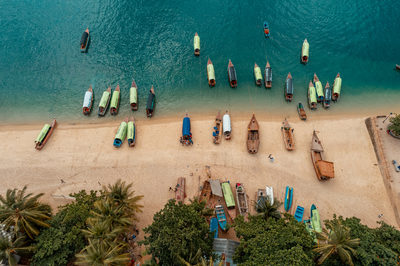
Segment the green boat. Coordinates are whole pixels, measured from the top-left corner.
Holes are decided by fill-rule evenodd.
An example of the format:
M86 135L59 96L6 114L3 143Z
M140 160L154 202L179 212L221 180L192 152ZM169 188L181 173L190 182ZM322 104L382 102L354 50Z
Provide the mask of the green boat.
M130 90L130 102L131 110L133 111L137 111L138 109L138 103L137 86L134 80L133 79L132 84Z
M129 146L130 147L136 146L135 145L136 135L136 131L135 120L132 118L131 118L128 123L127 126L127 138Z
M126 118L120 125L118 129L114 140L113 145L118 148L121 146L125 139L127 134L127 128L128 118Z
M314 204L312 204L311 209L311 220L312 226L315 231L319 233L323 232L322 231L320 220L320 218L318 210Z
M104 91L99 104L98 115L100 116L104 116L106 113L108 107L110 103L111 95L111 87L107 87L109 88L105 91Z
M321 82L318 78L316 74L314 72L314 83L316 90L317 95L317 99L318 103L323 102L324 98L324 96L323 87Z
M223 193L225 201L228 211L229 216L233 219L236 218L236 208L235 201L233 193L231 189L230 183L228 181L226 182L221 183L221 186Z
M334 81L332 93L332 99L333 101L337 101L339 99L341 91L342 81L341 76L340 78L340 73L338 73Z
M120 98L120 88L119 84L118 84L112 95L111 101L110 112L111 115L116 115L118 114Z
M54 119L51 125L47 124L45 124L35 140L35 149L40 150L42 149L47 142L51 135L57 123L55 119Z

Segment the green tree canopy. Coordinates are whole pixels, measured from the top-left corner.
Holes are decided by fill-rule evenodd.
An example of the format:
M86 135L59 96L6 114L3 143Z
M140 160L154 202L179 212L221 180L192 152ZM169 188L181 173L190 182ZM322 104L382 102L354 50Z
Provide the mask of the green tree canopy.
M396 116L390 118L389 120L391 124L388 127L388 129L392 131L396 136L400 136L400 115L396 115Z

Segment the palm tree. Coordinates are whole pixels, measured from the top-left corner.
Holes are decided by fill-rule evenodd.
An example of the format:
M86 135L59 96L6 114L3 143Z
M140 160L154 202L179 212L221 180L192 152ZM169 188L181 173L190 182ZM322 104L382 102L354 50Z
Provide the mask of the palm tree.
M77 260L75 264L82 265L91 265L96 266L105 265L109 266L116 265L125 265L130 259L129 253L126 252L126 244L118 244L114 242L110 243L97 241L93 241L89 239L89 245L83 249L80 253L76 255Z
M10 266L18 265L17 264L17 255L19 255L27 253L33 251L33 246L26 246L25 236L24 238L23 236L17 237L13 242L12 240L12 236L8 237L9 236L0 236L0 261L5 260L3 261L7 261Z
M98 241L107 241L111 242L113 241L120 235L125 231L125 229L121 227L116 228L111 231L108 229L110 229L109 225L104 222L101 221L88 219L87 224L87 229L83 229L82 231L88 240L89 239L90 239Z
M192 255L187 262L186 260L185 260L179 256L178 255L178 260L182 265L187 266L214 266L214 261L212 257L211 256L209 260L207 260L202 257L200 257L201 255L201 251L200 249L193 258ZM218 264L218 266L222 266L224 264L224 260L220 260L220 261ZM192 262L194 261L199 261L198 263ZM198 252L200 251L200 253Z
M360 244L360 239L351 239L350 228L347 227L341 224L339 220L336 219L325 223L326 228L323 229L322 233L317 233L318 245L313 251L319 254L318 264L322 264L326 259L333 255L339 255L342 262L353 266L352 258L356 253L355 248Z
M277 200L275 197L274 202L272 206L268 197L262 197L261 199L256 202L255 207L256 211L266 219L266 220L271 217L277 219L281 218L281 214L279 210L279 209L282 204L282 203Z
M40 203L38 199L44 194L42 193L33 196L33 193L25 194L27 187L25 186L22 190L12 189L14 190L8 189L5 197L0 195L0 223L4 224L4 228L9 231L12 227L16 235L20 232L25 234L32 239L39 234L40 227L49 227L49 223L45 222L51 218L51 209L49 205Z

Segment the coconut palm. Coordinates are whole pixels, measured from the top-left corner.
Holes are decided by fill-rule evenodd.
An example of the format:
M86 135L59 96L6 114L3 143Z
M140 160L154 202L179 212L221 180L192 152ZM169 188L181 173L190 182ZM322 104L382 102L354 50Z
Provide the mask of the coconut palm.
M17 264L17 256L23 254L33 251L33 246L27 246L25 239L26 238L22 236L18 237L14 240L12 240L12 236L11 235L9 236L0 236L0 261L7 261L10 266L18 265Z
M87 229L83 229L82 231L86 237L86 238L99 241L107 241L111 242L115 240L118 236L124 233L125 229L121 227L116 228L111 231L108 229L110 229L109 225L104 222L101 221L88 219L87 224Z
M117 244L114 242L110 243L98 241L94 241L89 239L89 245L83 249L80 253L76 255L77 260L75 263L79 265L91 265L96 266L105 265L109 266L116 265L125 265L130 259L129 253L126 252L126 244Z
M109 232L110 232L119 227L126 228L132 226L132 219L129 214L125 212L124 208L120 206L116 206L111 200L107 199L102 199L94 203L94 208L91 212L92 217L87 220L88 224L104 223L104 225L108 228Z
M49 205L41 203L37 200L44 194L42 193L33 196L33 193L25 194L27 187L25 186L22 190L12 189L14 190L8 189L4 198L0 194L0 223L4 224L6 230L13 228L16 236L20 232L25 234L32 239L39 234L40 227L49 227L49 223L45 222L51 218L51 209Z
M261 199L256 202L255 207L256 211L266 219L266 220L271 217L277 219L281 218L281 214L279 210L279 209L282 204L282 203L277 200L275 197L274 202L272 206L268 197L262 197Z
M179 256L178 255L178 260L182 265L187 266L214 266L214 261L212 257L211 256L209 260L207 260L202 257L200 257L201 255L201 250L199 250L196 254L195 256L189 258L189 261L184 260L184 259ZM221 266L224 264L224 261L222 260L216 265ZM196 263L192 261L200 261Z
M347 227L341 224L339 220L336 219L325 223L326 228L323 229L322 233L317 233L318 242L318 246L313 251L319 254L318 264L321 264L332 255L339 255L342 262L353 266L352 256L356 255L355 248L360 244L360 239L351 239L350 228Z

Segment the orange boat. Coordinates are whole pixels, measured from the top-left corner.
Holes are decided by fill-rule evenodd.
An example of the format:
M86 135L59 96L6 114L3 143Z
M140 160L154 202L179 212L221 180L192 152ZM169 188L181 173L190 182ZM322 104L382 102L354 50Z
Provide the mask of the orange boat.
M313 164L317 177L320 181L323 180L327 180L333 178L334 178L334 166L333 162L325 161L324 158L324 150L315 130L314 130L312 139L311 150L311 157Z

